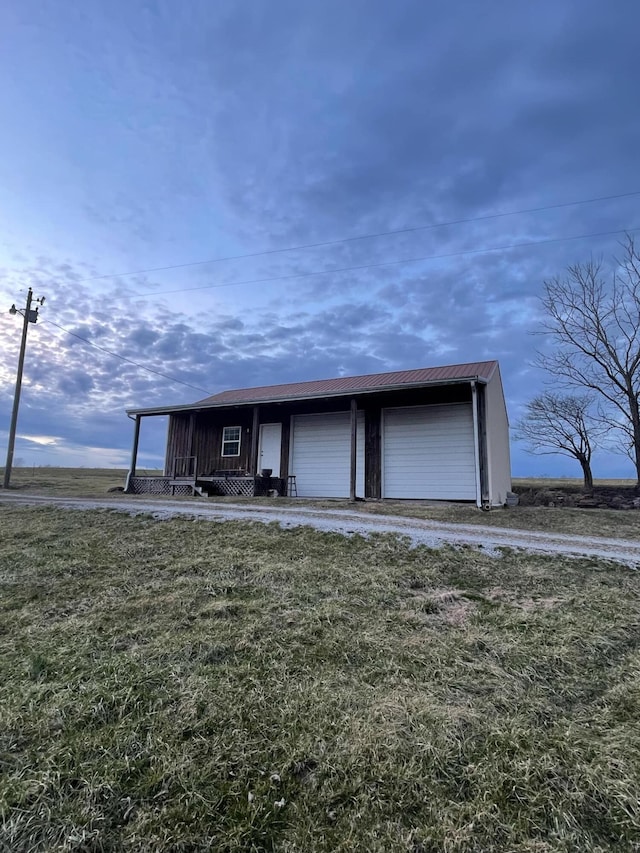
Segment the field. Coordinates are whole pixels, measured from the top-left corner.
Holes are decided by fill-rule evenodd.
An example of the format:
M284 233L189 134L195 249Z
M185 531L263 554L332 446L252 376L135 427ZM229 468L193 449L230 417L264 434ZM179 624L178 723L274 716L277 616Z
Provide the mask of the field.
M0 555L0 762L0 849L15 851L323 851L489 852L632 851L640 849L640 576L632 571L587 560L551 558L508 552L496 560L468 549L410 549L399 539L383 536L370 540L260 525L132 518L116 513L14 508L0 505L3 545Z
M124 487L126 481L127 471L122 469L37 467L13 467L11 478L11 488L21 493L35 493L49 495L89 497L105 496L109 488ZM140 476L162 474L160 470L147 470L139 469ZM2 474L4 469L0 468Z
M578 478L548 478L514 478L514 484L522 488L551 489L559 488L570 489L578 491L583 488L583 480ZM594 480L595 487L615 487L630 488L635 485L635 481L628 479L605 479L602 478Z
M505 510L499 508L485 514L472 505L409 501L359 502L355 505L347 500L314 500L277 498L277 505L301 505L322 508L355 510L368 513L393 515L442 521L561 533L636 539L640 538L640 512L626 512L601 509L591 510L522 506ZM37 494L68 497L107 497L118 499L120 493L109 494L108 489L125 486L126 471L121 469L14 468L12 479L13 491L19 495ZM514 487L531 488L580 488L581 480L545 480L514 480ZM265 504L266 498L216 498L209 500L236 504L249 503ZM625 480L597 480L597 485L623 487L630 491L634 481ZM158 470L140 471L140 474L160 474ZM153 500L153 496L138 496L144 501ZM127 496L129 501L137 496Z

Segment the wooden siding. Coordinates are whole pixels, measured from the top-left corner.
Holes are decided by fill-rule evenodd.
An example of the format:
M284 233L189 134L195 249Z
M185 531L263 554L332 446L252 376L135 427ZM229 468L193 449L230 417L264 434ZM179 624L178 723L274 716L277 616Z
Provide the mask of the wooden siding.
M231 470L242 469L246 471L250 471L252 411L248 409L213 413L197 413L194 437L193 454L197 456L198 462L198 474L208 475L218 470ZM224 427L239 426L241 429L240 456L222 457L222 440Z
M186 414L172 415L170 418L169 423L164 475L169 476L173 473L174 462L176 457L187 456L191 455L189 445L189 434L190 416L187 412Z
M286 417L282 423L282 436L281 459L281 476L286 480L289 473L290 447L291 421L290 417Z
M380 406L365 408L365 498L380 499L382 494L381 487L381 411Z

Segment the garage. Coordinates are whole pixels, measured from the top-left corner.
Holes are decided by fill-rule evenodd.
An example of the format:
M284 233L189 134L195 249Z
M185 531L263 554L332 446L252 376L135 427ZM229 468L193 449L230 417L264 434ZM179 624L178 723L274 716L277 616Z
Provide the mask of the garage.
M247 495L265 489L258 476L265 467L281 474L276 490L285 491L287 474L296 476L299 496L350 498L353 484L356 497L368 500L407 498L474 502L479 507L504 506L511 488L509 424L499 366L496 360L404 370L227 390L191 404L127 411L135 420L132 460L126 487L138 493L171 494L171 475L178 461L189 460L190 472L186 489L205 483L214 475L240 479ZM141 418L162 415L170 418L162 483L135 473ZM351 472L351 439L352 415L357 416L356 471Z
M292 440L290 473L296 476L298 495L305 497L349 497L350 488L351 432L350 412L326 414L298 415L292 418ZM364 417L362 411L358 414L357 447L356 491L358 496L364 496Z
M450 405L432 405L385 409L383 415L383 498L398 498L458 500L476 501L476 467L474 447L474 430L472 408L470 402Z

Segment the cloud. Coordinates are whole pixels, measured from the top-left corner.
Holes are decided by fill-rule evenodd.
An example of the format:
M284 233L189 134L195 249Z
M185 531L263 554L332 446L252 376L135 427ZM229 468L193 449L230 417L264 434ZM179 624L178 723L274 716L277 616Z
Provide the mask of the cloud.
M47 447L54 446L60 442L60 437L56 436L32 435L19 434L17 437L23 440L37 445L41 445Z

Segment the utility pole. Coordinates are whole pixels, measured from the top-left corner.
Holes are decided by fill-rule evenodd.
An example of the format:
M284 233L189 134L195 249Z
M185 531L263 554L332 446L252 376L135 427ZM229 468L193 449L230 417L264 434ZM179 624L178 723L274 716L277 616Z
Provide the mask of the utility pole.
M25 310L17 309L14 303L9 311L13 315L21 313L24 319L16 380L8 444L6 464L4 474L3 488L8 489L10 485L10 480L13 460L18 414L25 355L28 327L30 322L37 323L38 308L32 309L33 293L30 286L27 295ZM35 300L40 306L44 304L45 296Z

